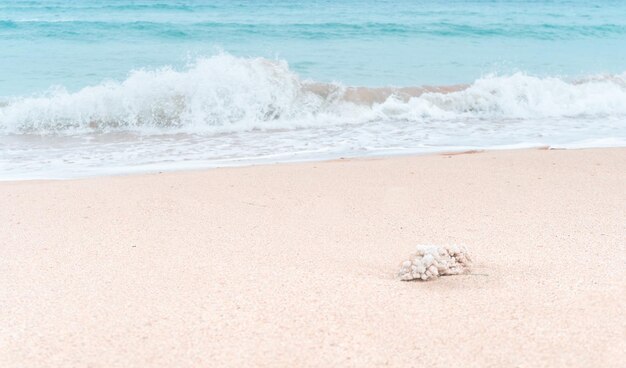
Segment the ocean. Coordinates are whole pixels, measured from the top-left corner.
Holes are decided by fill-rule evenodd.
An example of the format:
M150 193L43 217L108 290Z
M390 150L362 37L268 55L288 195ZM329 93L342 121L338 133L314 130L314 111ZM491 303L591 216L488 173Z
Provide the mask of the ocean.
M0 180L53 179L337 158L429 153L470 149L493 149L547 146L564 148L626 146L626 1L553 0L549 1L405 1L338 0L332 1L242 1L0 0Z

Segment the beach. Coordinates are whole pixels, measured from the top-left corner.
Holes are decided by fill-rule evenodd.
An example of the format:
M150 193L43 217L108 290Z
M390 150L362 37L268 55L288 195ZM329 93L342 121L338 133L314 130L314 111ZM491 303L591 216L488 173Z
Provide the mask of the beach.
M0 182L0 361L1 367L189 367L208 366L583 367L623 367L626 363L626 148L574 150L537 149L341 160L90 178L74 180ZM418 244L464 244L474 259L472 274L444 277L428 282L402 282L394 275Z

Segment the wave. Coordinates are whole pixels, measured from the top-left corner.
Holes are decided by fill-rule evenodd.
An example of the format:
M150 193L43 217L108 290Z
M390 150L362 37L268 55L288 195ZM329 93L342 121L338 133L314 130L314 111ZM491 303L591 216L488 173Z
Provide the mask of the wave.
M58 87L39 96L11 98L0 105L0 132L7 134L74 134L84 132L132 131L147 132L180 131L196 133L212 133L321 126L402 120L418 124L426 121L487 119L500 121L510 119L581 118L626 117L626 73L608 76L594 76L574 81L553 77L542 78L521 73L506 76L488 75L467 86L387 88L348 87L336 83L318 83L301 79L284 61L259 58L240 58L227 54L219 54L212 57L199 59L182 71L167 67L155 70L135 70L123 81L108 81L73 92Z
M514 24L508 23L467 24L448 22L401 23L371 22L328 22L294 23L224 22L210 21L181 23L143 20L140 16L125 20L44 19L0 19L0 30L12 38L29 38L34 37L90 39L100 37L104 33L109 35L130 36L128 34L162 36L168 33L183 35L187 38L204 39L237 32L241 34L253 34L258 36L283 38L285 34L302 39L325 39L375 37L446 37L526 39L554 40L592 38L611 38L620 37L626 34L626 25L613 23L585 24L574 25L553 23Z

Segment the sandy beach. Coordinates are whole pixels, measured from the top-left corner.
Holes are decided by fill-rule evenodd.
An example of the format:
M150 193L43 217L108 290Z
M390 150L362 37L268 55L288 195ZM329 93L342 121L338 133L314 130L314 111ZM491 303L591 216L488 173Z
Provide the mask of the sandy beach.
M347 160L58 181L0 182L0 367L102 367L335 366L454 367L625 367L626 359L626 148L611 149L494 151L465 154ZM401 282L393 274L420 243L465 244L475 260L471 275L445 277L429 282Z

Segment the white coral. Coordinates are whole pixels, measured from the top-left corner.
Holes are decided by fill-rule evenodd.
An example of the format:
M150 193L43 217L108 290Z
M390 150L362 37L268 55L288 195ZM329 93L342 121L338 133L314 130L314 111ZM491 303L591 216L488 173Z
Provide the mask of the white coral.
M464 247L455 245L442 247L431 245L418 245L416 253L411 256L409 260L405 261L401 264L401 268L398 274L399 279L407 281L412 280L426 280L438 278L440 276L463 274L469 272L470 268L471 260Z

